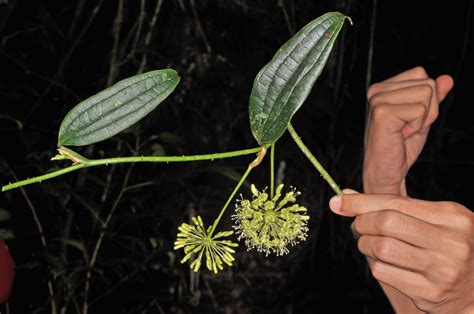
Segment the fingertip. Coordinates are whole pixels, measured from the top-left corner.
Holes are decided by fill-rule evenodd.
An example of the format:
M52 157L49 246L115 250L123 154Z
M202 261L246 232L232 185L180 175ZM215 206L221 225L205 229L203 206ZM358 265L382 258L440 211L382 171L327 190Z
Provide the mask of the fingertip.
M329 204L330 209L335 213L340 215L341 213L342 199L341 195L338 195L334 196L330 199Z
M347 188L342 190L342 194L336 195L331 198L329 202L329 206L332 211L337 214L343 216L350 217L355 215L350 211L351 204L350 206L351 202L349 200L345 200L346 208L343 208L343 198L347 198L349 196L347 195L361 194L357 191L352 189ZM349 212L346 211L349 210Z
M454 85L454 81L452 77L450 75L444 74L445 75L440 75L436 80L436 88L438 101L441 102L446 96L453 87Z

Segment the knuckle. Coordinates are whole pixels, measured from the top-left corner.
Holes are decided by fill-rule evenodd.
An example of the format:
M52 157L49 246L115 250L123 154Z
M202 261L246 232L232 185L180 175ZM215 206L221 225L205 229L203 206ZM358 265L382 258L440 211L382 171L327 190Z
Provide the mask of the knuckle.
M376 218L377 225L379 229L379 231L383 234L387 234L391 232L389 231L399 228L401 228L403 224L402 217L395 212L395 211L390 210L380 211Z
M381 122L385 121L389 116L390 118L390 106L386 104L380 104L382 103L375 104L375 100L374 103L371 109L372 113L372 117L374 122ZM377 96L373 97L376 98Z
M357 243L358 249L361 253L366 254L367 252L366 248L368 239L367 240L367 236L362 236L358 239Z
M427 78L428 76L428 75L425 69L421 66L418 66L412 69L414 75L421 78Z
M453 286L454 285L460 280L462 272L457 268L451 267L446 267L440 271L444 282L449 286Z
M381 89L382 83L374 83L368 88L367 93L367 98L369 101L370 103L371 98L378 93Z
M474 219L472 214L468 213L465 213L458 215L456 219L456 224L460 230L467 232L469 234L473 234L474 226Z
M458 244L459 249L458 250L459 258L463 264L471 260L472 250L472 248L469 242L469 240L463 240L465 241L460 241Z
M353 232L359 233L360 235L361 231L360 222L361 216L357 216L354 220L351 226Z
M454 286L460 281L463 272L461 267L445 266L441 268L438 268L437 275L439 282L443 284L439 285L448 289Z
M425 84L430 86L431 90L434 91L436 86L435 80L431 78L428 78L425 80L424 81Z
M383 280L383 273L384 275L383 268L383 263L379 261L372 261L370 265L370 269L373 277L378 280Z
M450 201L441 201L439 202L438 203L439 207L450 214L458 213L463 210L459 207L463 207L457 203Z
M471 234L467 237L461 236L457 233L455 234L446 234L445 236L446 246L451 248L452 255L453 259L455 257L463 263L467 261L471 260L471 256L473 252L471 240Z
M373 95L369 98L369 108L373 109L379 105L384 102L385 95L382 93L377 93Z
M394 245L394 242L390 239L379 239L381 240L375 242L374 247L374 255L379 259L387 261L388 260L396 259L396 245Z
M431 289L426 289L425 291L425 295L424 299L425 299L431 303L439 303L443 301L445 297L445 290L441 288L438 286L433 286L435 287L431 287Z
M429 104L430 101L433 93L433 89L431 85L427 84L423 84L418 87L418 91L422 97L423 97L427 104Z
M450 216L450 219L456 228L466 232L470 234L474 232L474 216L471 211L462 205L458 203L449 201L439 202L439 207L444 209Z

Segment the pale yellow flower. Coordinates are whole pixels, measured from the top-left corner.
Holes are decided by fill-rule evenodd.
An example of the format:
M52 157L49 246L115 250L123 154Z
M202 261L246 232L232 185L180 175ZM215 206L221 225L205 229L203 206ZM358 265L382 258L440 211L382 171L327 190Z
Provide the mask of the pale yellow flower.
M220 270L223 270L224 263L231 267L234 260L233 254L235 250L231 248L239 245L229 240L222 240L222 238L227 237L233 234L233 231L228 231L220 232L214 235L209 234L213 226L209 226L206 231L201 216L193 217L192 218L194 225L190 225L186 223L182 223L178 230L177 239L174 244L174 249L177 250L183 247L185 255L181 262L184 263L190 259L193 255L197 255L189 266L193 271L197 272L200 268L203 255L206 255L206 265L209 270L216 273Z
M234 228L239 236L238 240L244 239L249 250L255 248L259 251L263 252L267 255L274 253L279 256L289 253L288 247L291 243L292 246L306 239L308 230L307 224L309 219L306 208L295 203L297 196L301 194L294 189L284 195L283 199L281 192L284 186L283 184L279 185L276 189L274 198L270 199L268 194L264 191L259 191L252 183L251 190L253 195L252 200L240 199L236 205L236 212L232 217L236 224Z

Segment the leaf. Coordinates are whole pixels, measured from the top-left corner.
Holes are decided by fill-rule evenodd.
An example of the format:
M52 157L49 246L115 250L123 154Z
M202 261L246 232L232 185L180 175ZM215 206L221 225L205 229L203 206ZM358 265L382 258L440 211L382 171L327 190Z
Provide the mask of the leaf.
M0 221L5 221L10 219L11 217L11 215L6 209L0 208Z
M154 156L166 156L165 151L162 145L156 143L154 144L153 144L151 148L153 157Z
M16 238L11 230L1 229L0 230L0 239L8 240L12 239Z
M125 79L89 98L76 105L64 118L60 127L58 139L58 145L71 146L80 146L95 143L109 138L124 130L140 120L158 106L176 87L180 79L176 71L169 69L152 71Z
M228 178L233 181L238 182L239 182L242 176L242 174L228 167L218 166L212 166L208 168L210 170L220 174Z
M157 135L156 134L156 139L157 139L166 143L174 144L178 144L183 143L183 139L179 136L173 133L169 132L163 132Z
M61 242L78 250L81 252L82 252L83 256L86 257L88 256L87 251L85 248L84 244L81 242L76 240L64 238L54 238L53 240Z
M330 12L310 22L280 48L269 63L262 68L255 78L249 101L249 110L251 130L257 142L261 145L274 143L279 139L286 129L292 117L306 99L326 63L335 40L347 17L339 12Z

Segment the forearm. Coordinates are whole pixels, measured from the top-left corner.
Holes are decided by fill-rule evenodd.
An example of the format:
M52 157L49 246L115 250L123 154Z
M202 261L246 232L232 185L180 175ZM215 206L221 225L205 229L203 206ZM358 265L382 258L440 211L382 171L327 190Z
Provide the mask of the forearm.
M370 169L367 169L364 167L362 178L363 182L363 187L364 193L371 194L391 194L403 196L408 196L406 187L405 178L399 183L392 184L383 181L383 179L380 179L380 175L377 179L377 174L371 173Z

